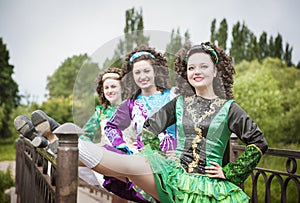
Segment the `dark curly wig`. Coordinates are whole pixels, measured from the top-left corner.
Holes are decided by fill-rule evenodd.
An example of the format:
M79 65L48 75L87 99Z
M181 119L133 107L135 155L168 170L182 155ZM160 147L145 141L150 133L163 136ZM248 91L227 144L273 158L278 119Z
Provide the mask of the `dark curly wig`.
M209 54L211 58L217 69L217 75L214 79L213 83L215 94L221 98L228 99L233 99L233 94L232 90L233 82L233 75L235 74L235 70L232 64L232 58L222 49L218 47L214 44L210 42L200 43L203 45L209 46L215 50L218 59L218 63L216 65L216 58L209 50L205 49L199 49L193 52L193 50L197 45L192 46L189 44L187 44L181 49L176 53L176 59L174 63L174 68L178 75L177 76L178 87L179 93L187 95L191 95L195 94L195 89L188 83L187 74L187 64L186 59L194 53L199 52L203 52ZM191 89L193 91L187 91ZM182 81L185 80L185 82Z
M153 48L149 47L143 44L138 47L134 49L125 56L125 61L122 66L122 70L124 76L122 80L122 87L124 87L124 98L127 98L136 99L137 95L141 93L141 89L137 86L134 80L132 71L133 65L136 62L143 60L149 60L154 70L155 78L155 84L157 88L158 91L161 91L165 89L169 89L170 88L169 83L169 72L167 64L167 61L164 55ZM131 64L130 60L131 56L137 52L142 52L140 51L145 51L150 53L155 57L154 59L147 55L143 55L133 60Z
M103 80L103 76L107 73L116 73L120 76L117 78L114 77L113 79L120 80L121 82L122 76L122 70L118 68L112 67L110 68L109 68L99 74L96 79L96 90L98 94L100 102L103 106L106 109L110 104L110 102L105 98L104 94L103 85L104 81Z

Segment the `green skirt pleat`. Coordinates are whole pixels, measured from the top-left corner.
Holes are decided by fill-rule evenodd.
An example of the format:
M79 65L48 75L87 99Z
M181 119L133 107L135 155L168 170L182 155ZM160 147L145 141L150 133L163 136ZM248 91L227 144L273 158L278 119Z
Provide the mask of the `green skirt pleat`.
M168 159L158 151L152 150L150 146L146 145L142 150L141 155L145 157L150 163L153 171L157 189L159 197L161 202L166 203L196 203L194 202L209 203L217 202L226 203L234 203L249 202L249 197L243 192L241 188L230 182L226 180L222 179L210 178L207 176L200 174L196 174L188 173L181 167L180 163L172 160Z

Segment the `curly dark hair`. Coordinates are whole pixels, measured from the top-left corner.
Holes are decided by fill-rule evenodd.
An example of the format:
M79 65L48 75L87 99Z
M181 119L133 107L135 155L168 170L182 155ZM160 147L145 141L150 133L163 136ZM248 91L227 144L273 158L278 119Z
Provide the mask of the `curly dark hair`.
M133 64L136 62L143 60L149 60L154 70L155 76L155 84L157 88L158 91L163 91L164 89L168 89L170 88L169 84L169 71L166 58L163 54L148 46L144 44L142 44L134 49L125 56L125 61L122 66L122 70L124 76L122 80L122 85L124 88L124 98L129 98L134 99L141 93L141 89L137 86L133 78L133 72L132 74ZM151 53L155 58L152 58L148 55L143 55L136 58L131 62L130 61L131 56L137 52L140 52L143 51Z
M179 93L187 95L191 95L195 94L195 89L188 83L187 74L187 64L186 59L191 55L196 52L202 52L209 54L217 69L217 75L214 79L213 83L215 94L221 98L228 99L233 99L233 93L232 88L234 80L233 79L233 75L235 74L235 70L232 62L232 58L222 49L218 47L214 44L210 42L205 42L200 45L210 46L217 53L218 63L216 63L216 56L213 55L212 52L206 49L201 49L197 48L197 51L193 52L192 50L196 47L200 46L198 45L191 46L191 43L187 44L181 49L176 53L176 59L174 63L174 70L178 73L177 77L178 87ZM185 82L182 81L185 80Z
M103 76L107 73L117 73L119 76L119 78L113 78L121 81L123 75L122 74L122 70L118 68L112 67L105 70L98 75L96 79L96 91L97 91L100 102L100 104L102 104L105 110L110 104L110 102L105 98L104 93L103 85L104 81L103 80Z

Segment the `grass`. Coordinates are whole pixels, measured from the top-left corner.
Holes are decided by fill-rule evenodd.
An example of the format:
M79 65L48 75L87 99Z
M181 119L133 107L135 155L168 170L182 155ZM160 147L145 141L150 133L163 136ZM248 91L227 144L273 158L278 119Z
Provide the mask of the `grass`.
M15 143L8 143L4 144L0 144L0 161L6 161L15 160L16 158L16 148Z

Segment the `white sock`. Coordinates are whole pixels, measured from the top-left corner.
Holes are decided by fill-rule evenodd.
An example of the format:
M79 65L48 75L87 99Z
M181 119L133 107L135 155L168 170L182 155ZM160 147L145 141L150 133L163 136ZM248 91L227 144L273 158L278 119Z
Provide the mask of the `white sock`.
M79 155L79 159L85 166L89 168L93 168L100 163L101 159L102 159L103 155L102 149L93 143L86 141L80 140L79 138L78 143Z

